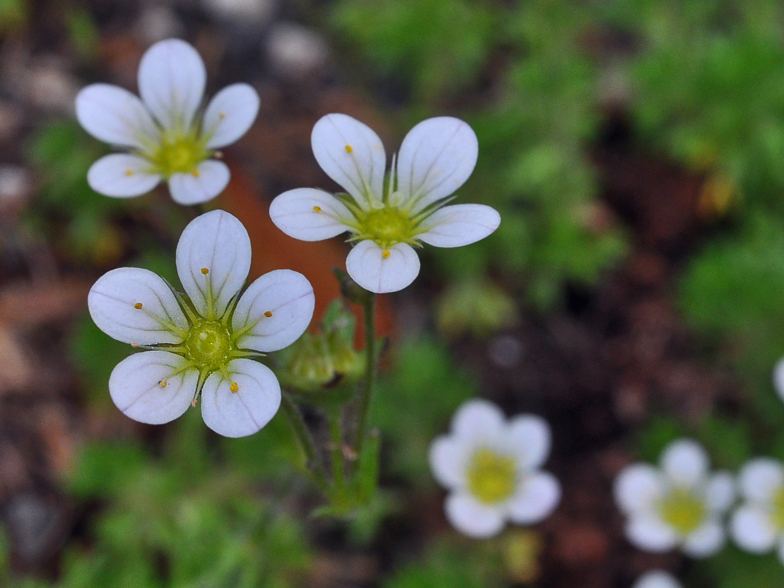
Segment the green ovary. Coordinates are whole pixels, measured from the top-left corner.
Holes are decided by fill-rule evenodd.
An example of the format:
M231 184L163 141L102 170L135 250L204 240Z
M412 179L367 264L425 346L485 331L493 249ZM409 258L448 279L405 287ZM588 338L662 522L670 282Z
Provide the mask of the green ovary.
M411 218L396 208L385 206L384 208L372 210L358 220L359 233L356 238L360 240L370 239L383 248L387 248L399 243L405 243L414 244L416 236L419 232Z
M218 322L210 321L204 321L193 326L185 343L188 358L197 364L200 369L206 368L210 371L219 370L227 365L233 347L229 330Z
M667 496L662 498L658 506L659 514L664 522L681 535L689 535L699 527L705 519L707 512L703 501L687 489L676 488Z
M467 468L467 488L471 495L481 503L491 505L502 501L510 497L514 492L517 485L517 478L516 465L514 459L488 449L479 449L472 455Z
M177 173L191 173L198 176L198 165L210 156L210 152L206 148L203 140L199 139L195 133L191 132L185 134L178 132L163 132L160 140L160 144L150 151L146 156L153 166L153 171L168 178Z

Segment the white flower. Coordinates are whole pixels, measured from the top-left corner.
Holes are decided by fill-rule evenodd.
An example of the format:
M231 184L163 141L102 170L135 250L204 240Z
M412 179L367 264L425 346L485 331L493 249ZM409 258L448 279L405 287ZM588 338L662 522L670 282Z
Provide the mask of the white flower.
M450 491L445 504L446 516L453 526L466 535L478 538L490 537L501 531L507 519L519 524L533 524L545 519L557 506L561 494L560 485L553 475L539 470L550 451L550 431L546 421L536 415L519 415L507 422L503 414L497 406L485 400L472 400L463 404L453 417L450 435L438 437L431 445L429 455L431 469L438 482Z
M734 500L734 483L729 473L723 472L709 474L709 459L702 445L690 439L681 439L670 444L661 455L659 468L643 463L632 464L621 471L615 481L614 492L617 505L627 515L626 536L638 548L652 552L665 552L679 545L685 554L695 558L706 557L717 552L723 547L725 539L723 516Z
M420 261L412 246L419 246L421 242L440 247L456 247L470 244L489 236L501 224L498 212L487 206L474 204L448 205L449 198L470 176L477 160L478 142L473 130L464 122L450 117L432 118L419 123L407 135L385 181L386 154L380 139L369 127L347 115L329 113L315 124L311 138L314 155L322 169L349 193L335 196L322 190L307 188L295 189L279 195L271 204L270 215L274 223L289 236L306 241L319 241L349 231L355 244L346 261L347 272L363 288L376 293L399 291L409 285L419 273Z
M314 308L314 293L306 277L291 270L272 271L255 280L240 297L240 292L250 269L251 245L247 232L239 220L224 211L212 211L196 218L183 231L176 250L177 271L186 294L179 294L163 279L151 271L137 268L117 268L102 276L91 289L88 298L90 314L98 327L113 338L148 350L133 355L119 363L110 375L109 388L112 399L119 409L130 418L144 423L163 424L182 415L201 393L202 415L207 426L223 436L238 437L249 435L261 429L277 412L281 398L279 383L270 369L250 358L286 347L299 338L310 322Z
M661 570L653 570L645 573L633 584L632 588L682 588L682 584L670 574Z
M731 520L730 529L733 539L738 546L747 551L760 554L769 552L775 549L781 562L784 563L784 465L779 461L769 458L757 458L744 465L739 474L738 483L740 495L747 501L735 511Z
M216 149L234 143L250 128L258 111L260 100L254 89L245 83L234 84L223 89L210 101L202 115L196 115L202 102L206 78L205 66L197 51L189 43L176 39L168 39L154 44L144 53L139 66L138 83L141 100L123 88L107 84L94 84L82 89L76 98L76 115L82 127L99 140L127 149L132 152L106 155L93 164L88 173L88 182L95 191L108 196L122 198L138 196L149 192L163 180L167 181L172 198L179 204L188 205L203 203L217 196L228 184L230 173L225 163L210 158Z

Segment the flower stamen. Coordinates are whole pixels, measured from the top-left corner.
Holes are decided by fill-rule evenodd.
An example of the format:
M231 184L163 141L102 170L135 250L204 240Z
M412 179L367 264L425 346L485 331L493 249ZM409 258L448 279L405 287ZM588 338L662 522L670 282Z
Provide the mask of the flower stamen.
M201 270L200 270L203 275L207 275L209 273L209 269L207 268L201 268Z
M382 251L382 258L384 259L388 259L391 255L391 254L390 250L386 249Z
M471 458L467 470L467 489L476 499L484 504L495 504L509 498L514 492L517 485L517 476L515 460L510 457L489 449L481 448L476 451Z
M237 383L233 381L232 381L230 385L230 390L233 394L234 393L238 392L239 387Z
M137 309L141 309L143 308L143 304L139 302L139 303L134 304L134 308Z
M318 206L314 206L312 210L318 213L321 212L322 209Z
M266 311L265 313L264 311L264 316L268 318L272 317L273 315L274 314L270 311Z
M350 154L351 153L353 152L353 149L351 145L346 145L345 147L345 151Z

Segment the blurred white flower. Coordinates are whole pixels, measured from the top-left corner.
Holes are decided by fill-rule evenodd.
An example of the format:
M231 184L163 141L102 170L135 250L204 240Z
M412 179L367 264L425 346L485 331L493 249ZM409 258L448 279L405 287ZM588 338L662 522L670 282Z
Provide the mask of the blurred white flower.
M643 463L632 464L621 471L615 481L614 492L617 505L627 515L626 536L637 548L652 552L664 552L679 546L685 554L697 558L706 557L719 551L725 543L723 516L734 500L734 481L728 472L709 473L709 459L701 444L689 439L680 439L670 444L661 455L659 468Z
M284 77L296 80L312 74L323 67L328 55L328 49L326 41L315 31L293 22L278 22L272 26L267 36L266 49L271 66Z
M769 458L757 458L744 465L738 476L739 493L745 501L734 513L731 520L730 529L733 539L740 548L753 553L766 553L775 549L781 562L784 563L784 465L779 461Z
M260 103L257 93L249 84L238 83L224 88L208 104L202 115L196 115L202 102L206 78L205 66L197 51L189 43L176 39L168 39L152 45L142 57L139 68L138 81L141 100L123 88L107 84L93 84L81 90L76 98L76 112L79 122L85 130L98 139L131 152L106 155L94 163L88 172L88 182L94 190L107 196L125 198L146 194L162 181L167 181L172 198L179 204L188 205L203 203L217 196L228 184L230 173L225 163L210 158L216 149L233 143L246 133L255 119Z
M185 294L179 294L163 279L151 271L137 268L117 268L102 276L91 289L88 298L89 311L97 326L113 338L147 350L133 355L119 363L112 372L109 383L110 394L117 407L130 418L148 424L166 423L182 415L201 393L202 415L207 426L223 436L238 437L249 435L261 429L277 412L281 398L279 383L270 369L250 358L286 347L300 337L310 322L314 307L314 293L306 277L291 270L272 271L255 280L240 297L240 292L250 269L251 245L247 232L239 220L224 211L212 211L196 218L185 228L177 246L176 266Z
M470 400L462 405L453 417L450 434L436 438L430 447L429 458L431 469L438 482L450 491L445 504L446 517L456 529L469 536L479 538L490 537L500 532L507 520L520 524L534 524L546 518L558 504L561 494L560 486L554 475L538 470L549 455L551 441L550 430L545 420L535 415L519 415L507 422L503 414L497 406L485 400Z
M380 139L372 129L345 114L328 114L314 125L311 139L314 156L327 175L344 188L348 193L335 195L314 188L301 188L282 193L271 203L270 214L273 221L285 234L304 241L319 241L349 231L355 244L346 261L347 272L362 288L377 293L395 292L408 286L419 273L420 261L413 247L425 243L440 247L456 247L470 244L489 236L500 225L500 215L491 207L477 204L447 205L452 194L467 180L474 168L478 153L478 142L473 130L463 121L449 117L430 118L416 125L407 135L385 181L386 154Z
M778 361L774 367L773 372L773 382L774 388L781 399L784 400L784 357Z
M660 570L653 570L645 573L633 584L632 588L682 588L682 584L677 579L667 572Z

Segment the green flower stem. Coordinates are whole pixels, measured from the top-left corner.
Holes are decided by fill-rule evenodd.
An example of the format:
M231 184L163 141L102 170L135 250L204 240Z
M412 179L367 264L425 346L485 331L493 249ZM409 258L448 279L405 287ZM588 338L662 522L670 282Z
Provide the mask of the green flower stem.
M333 480L339 494L345 486L344 462L343 453L343 440L341 423L342 409L331 410L328 415L331 443L331 460Z
M362 305L364 314L365 346L366 362L364 384L360 394L358 410L358 420L353 447L358 458L361 454L367 431L369 411L372 400L375 385L377 366L376 358L375 317L375 293L369 293L364 298Z
M287 393L283 392L281 405L285 412L297 438L302 448L306 455L308 468L311 472L315 482L325 493L329 494L329 484L325 475L322 461L319 456L317 449L304 421L301 412L294 402Z

